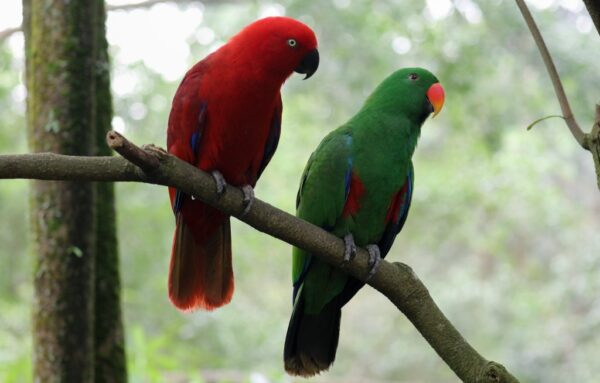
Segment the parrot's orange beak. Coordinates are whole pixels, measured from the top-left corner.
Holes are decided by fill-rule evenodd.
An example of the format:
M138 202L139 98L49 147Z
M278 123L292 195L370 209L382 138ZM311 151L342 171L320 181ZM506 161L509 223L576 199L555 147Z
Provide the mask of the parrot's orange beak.
M445 97L445 93L443 88L440 83L435 83L429 88L426 95L433 109L433 117L435 117L441 110L443 106Z

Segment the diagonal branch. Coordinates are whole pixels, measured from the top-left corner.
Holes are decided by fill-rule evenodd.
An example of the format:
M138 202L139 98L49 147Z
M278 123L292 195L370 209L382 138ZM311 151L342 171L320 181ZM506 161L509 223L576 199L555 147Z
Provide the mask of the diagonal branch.
M592 19L599 34L600 34L600 2L597 0L583 0Z
M571 110L567 97L565 93L559 76L553 61L539 30L524 0L516 0L518 6L526 22L542 56L552 82L565 120L572 134L581 147L591 152L594 162L597 179L597 185L600 190L600 107L596 104L596 111L595 122L590 133L584 133L578 124ZM585 2L600 34L600 1L596 0L586 0Z
M227 187L223 195L217 195L213 177L185 162L155 147L142 150L115 132L108 132L108 144L127 157L79 157L45 153L0 156L0 179L22 178L48 180L107 181L135 181L176 187L237 218L260 231L307 250L333 265L340 265L343 259L344 245L342 240L316 226L295 217L256 198L248 214L244 215L243 194L239 188ZM485 359L467 342L436 305L426 288L409 266L402 263L391 263L382 261L378 272L368 283L389 298L406 316L440 356L463 382L519 382L502 365ZM363 280L368 273L368 252L359 248L355 260L344 268L346 272Z
M577 141L583 148L588 149L585 140L585 134L579 126L572 112L560 78L551 56L540 32L524 0L515 0L537 45L552 82L557 97L562 111L563 116L572 134Z

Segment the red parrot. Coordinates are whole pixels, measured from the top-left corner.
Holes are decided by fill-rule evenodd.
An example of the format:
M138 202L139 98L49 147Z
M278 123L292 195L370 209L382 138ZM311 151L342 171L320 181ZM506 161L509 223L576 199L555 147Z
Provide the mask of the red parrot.
M315 34L307 25L287 17L270 17L256 21L243 29L220 48L197 63L187 72L174 96L167 129L167 147L169 152L203 170L214 174L218 192L223 192L226 183L244 188L245 202L249 209L253 196L252 189L274 153L280 136L282 108L280 89L284 82L294 71L310 77L318 68L319 58ZM229 216L174 188L169 188L170 199L176 219L169 274L168 286L170 299L176 307L183 310L202 309L211 310L230 302L234 289Z

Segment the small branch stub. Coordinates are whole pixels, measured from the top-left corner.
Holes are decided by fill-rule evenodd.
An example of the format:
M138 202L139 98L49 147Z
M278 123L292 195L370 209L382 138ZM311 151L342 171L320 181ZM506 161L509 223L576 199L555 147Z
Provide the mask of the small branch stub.
M107 133L106 140L109 147L119 153L123 157L140 168L145 172L151 172L160 166L160 162L159 158L156 154L157 150L153 153L142 149L132 143L119 133L111 130Z

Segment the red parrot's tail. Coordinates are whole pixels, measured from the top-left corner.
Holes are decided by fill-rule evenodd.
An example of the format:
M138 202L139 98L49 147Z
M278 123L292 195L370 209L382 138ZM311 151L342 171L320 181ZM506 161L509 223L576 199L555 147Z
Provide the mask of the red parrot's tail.
M234 289L234 280L232 266L230 224L229 217L223 217L210 223L212 230L198 233L185 223L182 213L178 213L176 223L170 266L168 286L170 299L175 306L182 310L191 310L199 308L207 310L212 310L230 302Z

